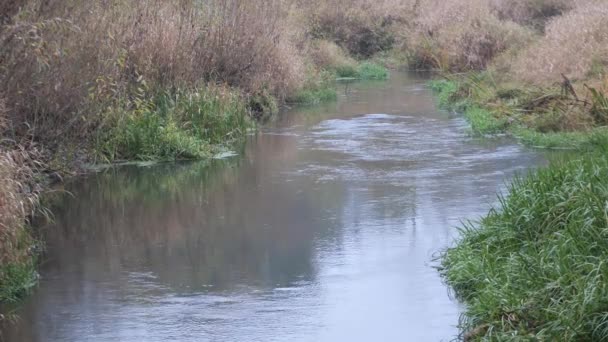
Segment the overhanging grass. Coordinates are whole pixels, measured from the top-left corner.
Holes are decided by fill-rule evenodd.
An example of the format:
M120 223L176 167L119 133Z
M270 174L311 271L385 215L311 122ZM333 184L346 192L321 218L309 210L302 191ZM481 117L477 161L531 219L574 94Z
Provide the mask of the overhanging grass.
M316 104L320 102L336 99L337 98L337 94L335 82L335 75L329 71L325 71L317 72L311 69L307 76L307 80L302 88L300 89L294 94L287 98L287 103L298 104Z
M292 96L288 98L287 102L295 104L316 104L325 101L333 100L337 98L337 94L336 90L334 86L325 85L315 88L308 88L302 89Z
M242 138L251 124L248 114L247 104L238 92L226 88L210 86L190 92L179 92L161 94L149 100L136 100L134 108L127 110L119 108L113 113L109 114L111 122L109 131L101 135L98 144L98 152L109 160L156 160L199 159L209 157L214 151Z
M490 111L484 108L476 106L467 107L464 113L471 126L473 133L477 135L496 134L505 132L507 125L507 120L504 118L498 118Z
M594 150L600 148L605 148L608 144L608 128L597 128L588 132L562 132L540 133L527 128L518 127L512 130L516 138L526 145L539 148L552 149L590 150Z
M36 254L34 250L35 242L31 235L31 232L24 223L19 223L16 221L11 221L10 226L0 227L0 236L7 231L1 232L6 229L14 231L15 239L10 244L3 240L2 250L5 254L0 265L0 304L12 304L17 303L28 294L32 287L36 285L38 277L36 270ZM10 212L2 212L1 215L4 220L7 216L14 215L20 215L20 213ZM5 210L8 208L0 206L0 209ZM6 257L12 253L12 257L8 258ZM3 221L6 225L6 220Z
M524 178L516 178L510 188L506 197L500 199L500 205L479 222L467 224L461 231L461 237L456 247L449 249L442 255L440 273L467 305L461 328L470 340L515 341L541 340L548 341L600 341L608 339L608 162L605 156L598 154L567 162L557 162Z
M336 80L344 79L355 80L386 80L389 76L389 72L387 68L382 65L367 61L356 64L346 64L339 66L329 68L318 73L313 69L309 70L306 81L303 87L286 99L286 102L293 104L317 104L321 102L337 99L336 84Z
M472 102L467 98L458 98L459 85L456 82L448 80L437 80L429 83L430 87L437 95L440 106L447 109L462 112L469 123L470 123L472 132L476 135L487 135L491 134L504 133L507 128L508 124L507 118L497 116L489 110Z
M18 302L29 292L31 288L35 286L37 282L37 275L35 265L33 259L26 262L9 264L0 266L0 303L9 304Z

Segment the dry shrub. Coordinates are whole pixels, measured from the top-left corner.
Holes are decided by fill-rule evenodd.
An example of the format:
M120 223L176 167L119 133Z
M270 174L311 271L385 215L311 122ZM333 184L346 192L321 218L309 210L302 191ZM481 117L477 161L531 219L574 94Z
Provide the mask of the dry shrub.
M28 0L2 0L0 3L0 25L1 25L8 23L11 19ZM0 26L0 30L3 28Z
M319 40L313 43L310 53L313 63L317 66L323 69L328 69L349 68L347 67L356 68L357 63L354 59L347 55L342 48L333 42L325 40Z
M446 2L439 0L428 0L420 3L417 9L415 22L412 28L406 34L407 43L406 47L412 55L413 64L418 67L432 67L455 71L472 69L477 70L483 69L498 55L509 49L526 44L531 38L532 34L526 29L512 22L499 20L492 12L487 0L461 0Z
M551 18L560 15L576 6L575 2L570 0L491 0L492 8L500 19L513 21L519 24L530 26L540 30L544 29L546 22Z
M584 79L596 68L602 68L608 61L608 3L596 3L585 6L581 6L551 21L547 26L545 36L522 53L514 63L513 69L518 79L537 84L547 84L562 81L562 73L573 79Z
M337 0L333 1L323 0L307 2L301 8L309 17L310 34L313 38L329 40L334 42L342 47L354 56L368 58L379 52L391 49L395 41L394 34L392 29L393 25L401 20L400 12L407 7L402 2L390 1L381 1L375 2L368 0Z
M15 22L5 28L0 36L0 92L5 94L10 110L9 119L13 122L16 136L30 136L48 143L57 140L60 135L64 141L68 134L81 137L90 135L90 130L98 127L104 109L119 102L127 104L142 93L151 93L161 90L192 87L204 82L225 83L251 94L263 88L280 97L299 79L291 74L300 71L289 56L297 51L285 38L285 11L280 0L249 1L245 0L184 0L171 2L158 0L119 0L96 2L51 0L42 2L32 0Z

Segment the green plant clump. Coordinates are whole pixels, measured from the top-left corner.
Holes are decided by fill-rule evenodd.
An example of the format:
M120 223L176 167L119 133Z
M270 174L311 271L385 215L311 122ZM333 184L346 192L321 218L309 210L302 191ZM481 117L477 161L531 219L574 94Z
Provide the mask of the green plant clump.
M225 88L208 86L197 91L185 93L181 92L161 94L151 99L140 99L135 101L132 109L119 109L109 115L111 129L100 137L97 150L106 158L112 160L160 160L197 159L209 157L215 150L220 149L244 137L251 122L249 118L247 104L238 92Z
M34 260L30 259L29 261L21 263L16 263L0 266L0 303L10 304L19 302L29 291L30 289L36 285L38 277L35 268Z
M370 62L364 62L359 65L358 72L358 78L365 80L384 80L388 79L389 75L388 69L382 65Z
M456 246L447 250L441 257L440 273L467 306L461 325L466 340L521 341L608 341L608 160L604 155L592 154L576 160L556 162L525 177L516 178L508 191L508 196L500 198L500 205L478 222L466 224L461 230L461 237Z
M320 102L336 99L337 95L335 84L335 80L331 72L325 71L320 72L309 72L307 79L303 87L297 91L294 95L288 97L286 101L293 104L316 104Z

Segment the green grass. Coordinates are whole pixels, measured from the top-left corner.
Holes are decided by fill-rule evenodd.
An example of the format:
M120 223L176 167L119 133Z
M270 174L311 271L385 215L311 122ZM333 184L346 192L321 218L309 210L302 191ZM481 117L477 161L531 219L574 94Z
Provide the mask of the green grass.
M363 80L385 80L389 78L389 72L387 68L380 64L368 61L365 61L355 65L347 64L336 67L331 70L329 70L334 72L337 78L349 78Z
M589 154L578 160L556 162L525 177L516 178L508 191L508 196L500 198L499 206L478 222L465 225L461 230L461 236L456 246L445 251L441 258L440 272L448 284L453 287L458 297L466 303L466 310L460 328L472 340L508 341L599 341L608 339L608 160L603 154Z
M317 104L321 102L337 99L337 94L336 89L332 86L324 86L317 88L306 88L299 91L295 94L288 98L287 102L295 104Z
M475 135L482 135L504 133L507 127L508 122L506 118L502 118L496 117L490 110L476 106L470 106L465 110L464 115L471 125L471 129Z
M358 78L364 80L385 80L389 78L389 72L387 68L379 64L371 62L362 62L358 68Z
M336 80L345 79L370 80L386 80L389 76L389 70L382 65L371 62L363 62L357 65L346 64L318 72L311 70L303 87L286 99L286 103L297 104L317 104L321 102L337 99L336 84Z
M360 77L359 72L359 67L355 65L346 64L341 66L335 67L335 72L337 77L340 78L358 78Z
M608 130L600 126L590 130L570 131L560 131L559 128L564 114L560 106L552 107L551 101L559 101L559 92L555 93L554 89L539 89L513 88L512 84L500 86L495 83L491 76L482 73L458 77L458 76L431 81L429 85L436 95L440 107L463 113L471 125L472 132L476 135L489 135L503 133L509 133L516 137L522 144L538 148L555 149L591 150L608 146ZM531 110L527 107L535 103L545 103L546 107L540 106ZM604 107L600 107L596 116L600 118L604 117Z
M559 132L541 133L528 128L519 127L512 129L514 136L525 145L538 148L551 149L588 150L592 150L604 148L608 145L608 129L604 128L597 128L588 132Z
M337 99L337 94L335 82L335 77L333 73L328 71L314 72L311 71L307 76L307 80L302 88L297 91L297 92L286 99L287 102L293 104L317 104L325 101Z
M508 122L507 118L497 116L489 110L473 103L469 98L459 98L458 93L460 88L459 84L454 81L446 80L436 80L429 83L430 88L437 94L439 104L442 108L462 112L469 123L470 123L473 134L478 135L486 135L504 133L508 126Z
M0 303L6 304L17 303L28 294L32 287L36 285L38 279L34 262L35 261L31 260L24 263L4 265L0 266Z
M151 99L143 99L135 102L134 108L117 110L109 115L112 121L109 130L100 136L97 149L102 156L110 160L167 160L208 158L216 150L220 149L244 137L248 128L252 125L248 115L247 103L237 91L219 87L210 86L190 92L180 92L160 94Z

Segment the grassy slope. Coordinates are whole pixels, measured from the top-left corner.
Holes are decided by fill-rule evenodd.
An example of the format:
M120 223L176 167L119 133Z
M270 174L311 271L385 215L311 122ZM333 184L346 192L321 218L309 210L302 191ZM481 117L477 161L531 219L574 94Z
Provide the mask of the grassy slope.
M446 251L442 258L441 273L445 279L455 290L458 296L468 304L462 325L463 330L471 333L467 338L495 340L598 341L608 339L608 263L607 215L608 191L608 161L604 155L587 155L581 159L567 162L557 162L524 178L517 178L510 187L507 197L501 198L500 205L479 222L466 225L457 246Z

